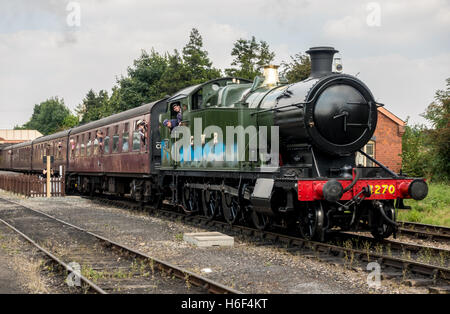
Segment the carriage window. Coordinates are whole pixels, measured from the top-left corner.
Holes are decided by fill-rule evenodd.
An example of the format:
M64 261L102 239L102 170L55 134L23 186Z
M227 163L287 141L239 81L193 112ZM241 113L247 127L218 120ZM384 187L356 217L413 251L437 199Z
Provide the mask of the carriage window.
M122 138L122 152L128 152L129 148L129 134L128 132L124 132Z
M86 156L90 156L92 152L92 145L91 134L89 131L88 136L88 141L86 147Z
M75 149L76 147L75 138L72 137L69 141L69 146L70 154L71 158L74 158L76 154L76 150Z
M86 156L90 156L91 154L91 150L92 142L90 139L87 143L86 147L87 153L86 151Z
M59 141L57 144L57 153L58 159L62 159L62 151L63 145L62 141Z
M81 156L85 156L86 151L85 150L85 136L83 133L81 141Z
M113 151L112 149L113 153L119 152L118 151L119 143L118 126L115 126L115 132L113 138Z
M140 142L141 144L140 136L139 132L135 130L133 133L133 151L139 151L140 149Z
M94 155L97 155L98 153L99 142L97 138L96 137L93 141L94 151Z
M110 146L110 139L109 135L106 135L106 136L104 140L104 153L107 154L109 153L110 149L109 144Z

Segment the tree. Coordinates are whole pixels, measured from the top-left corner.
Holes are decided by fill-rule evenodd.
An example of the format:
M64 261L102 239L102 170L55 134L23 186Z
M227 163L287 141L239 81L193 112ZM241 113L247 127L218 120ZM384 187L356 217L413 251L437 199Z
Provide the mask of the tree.
M290 83L298 82L308 78L311 72L311 64L309 56L301 53L297 53L294 57L290 55L291 61L290 63L283 62L282 65L283 69L282 73Z
M203 40L199 32L196 28L193 28L190 34L189 41L183 49L183 59L185 68L183 69L186 73L189 80L189 85L195 85L205 81L217 78L221 76L221 72L217 69L212 67L212 62L209 60L207 51L203 49ZM177 54L176 52L175 58Z
M60 129L60 130L64 130L75 127L76 126L79 124L79 120L78 117L72 114L68 115L67 115L63 121L62 125Z
M149 54L143 49L140 57L133 62L133 66L129 67L127 72L127 76L123 76L117 79L117 86L114 87L108 106L102 110L110 114L124 111L162 98L188 86L195 85L221 76L220 70L212 67L212 64L208 57L208 53L203 47L203 40L198 30L194 28L190 34L189 41L183 49L182 55L175 49L173 54L167 53L163 55L152 49Z
M173 54L166 53L167 67L160 80L160 84L161 90L165 92L167 95L171 95L180 90L191 85L195 85L194 81L199 78L193 79L191 70L189 70L180 54L176 49Z
M112 91L111 96L110 96L107 108L105 108L105 116L109 116L116 113L120 112L120 106L122 101L121 96L121 91L119 87L115 85L112 89Z
M433 157L431 161L431 169L434 179L448 181L450 177L450 77L446 81L446 90L438 90L435 95L435 101L428 106L426 110L422 115L425 118L432 124L432 129L427 130L428 136L428 143Z
M429 169L430 157L429 150L426 146L427 137L425 132L426 128L424 125L408 125L409 117L406 122L405 131L402 138L402 171L409 176L420 177L430 177L431 175Z
M257 42L253 35L251 40L240 39L235 42L231 54L234 58L231 64L234 67L226 69L225 72L228 76L240 77L252 80L257 76L261 74L261 70L263 66L271 63L275 56L275 52L270 52L269 45L264 41Z
M76 110L77 114L82 117L81 123L85 123L97 120L104 117L108 116L107 111L109 104L109 100L108 93L101 89L98 95L91 89L83 100L82 104L79 105Z
M62 129L68 121L69 117L72 115L70 111L64 104L64 100L57 97L54 97L35 105L32 116L29 121L22 126L23 129L33 129L38 131L45 135L51 134Z
M140 57L134 61L133 66L128 68L128 76L119 78L117 81L120 94L120 97L116 97L117 102L117 112L124 111L161 98L166 94L160 87L160 80L167 68L167 59L152 48L150 54L143 50Z
M429 105L422 115L425 118L431 123L431 129L421 125L406 126L402 141L402 149L403 169L408 175L415 176L425 176L436 181L449 181L450 175L450 83L450 79L447 79L447 90L438 90L435 95L435 101Z

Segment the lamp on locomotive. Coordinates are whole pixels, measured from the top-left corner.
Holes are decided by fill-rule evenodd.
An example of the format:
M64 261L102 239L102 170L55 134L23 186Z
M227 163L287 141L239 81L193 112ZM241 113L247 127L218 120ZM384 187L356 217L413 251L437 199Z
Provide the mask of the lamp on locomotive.
M266 65L264 68L264 80L263 85L270 86L274 86L278 84L279 83L279 79L278 70L279 66L275 65Z

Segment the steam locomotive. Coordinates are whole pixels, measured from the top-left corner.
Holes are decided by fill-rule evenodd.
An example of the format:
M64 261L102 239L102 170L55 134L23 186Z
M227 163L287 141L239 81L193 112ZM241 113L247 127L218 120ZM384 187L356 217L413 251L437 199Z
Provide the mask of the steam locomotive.
M53 168L66 177L67 189L87 193L107 193L130 197L136 201L157 205L164 201L189 214L206 216L210 219L222 219L230 223L252 224L259 229L275 227L297 232L307 239L324 240L327 235L337 231L370 231L375 238L389 238L396 230L396 210L405 198L424 199L429 189L423 179L406 177L395 173L361 150L373 136L377 123L377 108L383 105L376 102L369 88L356 77L340 73L339 65L333 73L333 57L337 51L331 47L314 47L307 51L311 59L311 74L307 79L289 85L277 75L276 66L267 66L263 77L256 77L253 82L237 78L221 78L184 89L172 96L68 130L5 148L0 151L0 168L31 173L42 171L42 158L45 154L54 156ZM357 151L371 160L377 167L364 167L356 165L355 158ZM182 118L178 126L167 127L166 120L178 125L176 107L181 108Z

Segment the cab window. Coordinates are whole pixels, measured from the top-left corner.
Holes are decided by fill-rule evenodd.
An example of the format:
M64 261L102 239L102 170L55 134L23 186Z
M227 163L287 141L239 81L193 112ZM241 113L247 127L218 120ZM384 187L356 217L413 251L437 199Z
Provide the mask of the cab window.
M192 104L191 109L194 110L202 109L203 97L203 89L201 89L195 93L192 97Z

